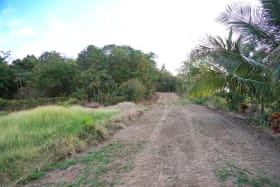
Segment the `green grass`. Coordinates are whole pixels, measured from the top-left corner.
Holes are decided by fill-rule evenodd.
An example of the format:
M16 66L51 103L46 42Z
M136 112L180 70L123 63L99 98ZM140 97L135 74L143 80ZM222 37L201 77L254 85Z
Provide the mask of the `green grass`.
M219 180L221 183L225 185L225 182L231 181L229 182L233 184L230 186L243 186L262 187L280 187L278 183L271 179L263 176L254 176L249 170L238 167L235 164L231 163L227 163L225 167L221 169L216 171L216 176Z
M0 117L0 185L2 184L19 181L23 179L31 172L36 170L39 171L43 168L50 165L59 160L63 159L76 153L85 150L89 144L102 138L106 128L98 125L101 121L109 120L116 111L102 111L76 106L69 108L57 106L45 106L29 110L11 113Z

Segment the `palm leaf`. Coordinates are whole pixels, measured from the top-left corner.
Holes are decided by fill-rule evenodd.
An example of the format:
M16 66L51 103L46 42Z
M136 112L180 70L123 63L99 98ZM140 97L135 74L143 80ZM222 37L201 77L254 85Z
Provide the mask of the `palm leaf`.
M239 4L232 4L227 7L227 9L217 18L218 22L220 22L225 24L236 31L243 35L245 40L251 43L256 43L260 42L264 45L271 46L276 46L277 44L274 40L271 34L269 34L269 30L265 24L264 25L265 21L261 15L259 7L253 7L249 5Z
M280 26L280 1L278 0L261 0L261 2L263 9L264 15L263 15L270 24L270 26L272 26L278 30L279 32Z

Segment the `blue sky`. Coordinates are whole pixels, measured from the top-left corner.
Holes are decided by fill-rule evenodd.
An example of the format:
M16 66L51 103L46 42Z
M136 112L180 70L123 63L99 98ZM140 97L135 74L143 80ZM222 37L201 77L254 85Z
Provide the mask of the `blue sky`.
M11 50L12 58L22 58L28 54L33 54L38 56L44 51L56 50L70 57L76 57L78 53L88 45L92 44L101 47L107 44L129 45L135 48L140 49L146 52L155 52L158 56L157 61L159 65L166 64L166 68L175 73L181 62L185 60L190 50L194 47L205 34L226 35L225 27L215 22L215 18L223 11L226 5L232 2L237 2L232 0L213 0L209 1L203 0L100 0L0 0L0 50ZM256 0L246 0L252 2L256 2Z

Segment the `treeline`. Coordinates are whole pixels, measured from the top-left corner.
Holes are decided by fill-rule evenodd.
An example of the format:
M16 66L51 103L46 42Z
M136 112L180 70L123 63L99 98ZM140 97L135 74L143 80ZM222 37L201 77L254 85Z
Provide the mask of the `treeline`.
M272 117L280 111L280 99L279 95L280 81L280 0L260 0L260 6L256 6L240 4L232 4L216 19L221 23L225 25L229 28L229 33L228 37L224 39L219 36L207 36L204 42L193 50L188 61L182 65L180 79L185 81L185 85L180 89L186 91L189 97L201 103L206 102L211 102L213 106L225 108L232 110L238 110L244 113L248 107L253 113L258 114L258 121L274 123L280 126L280 116L276 117Z
M107 45L101 48L91 45L89 45L79 53L77 59L69 58L56 51L45 52L38 58L33 55L28 55L22 59L17 59L8 64L7 60L8 54L2 52L0 60L0 98L7 99L22 99L39 98L62 97L73 97L81 100L92 101L96 101L108 104L116 103L122 101L138 101L151 96L154 91L174 91L176 83L175 77L164 68L160 69L156 68L155 53L144 53L143 51L134 49L129 46Z

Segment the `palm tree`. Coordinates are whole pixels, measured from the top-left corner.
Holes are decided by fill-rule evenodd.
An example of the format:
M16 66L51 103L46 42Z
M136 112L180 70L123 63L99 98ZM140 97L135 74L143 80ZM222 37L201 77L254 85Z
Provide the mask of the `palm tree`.
M218 21L227 25L230 29L229 37L224 41L219 37L208 36L206 42L193 51L192 56L196 59L207 61L209 67L207 71L202 72L198 77L198 84L193 90L195 94L199 86L201 90L215 92L227 89L229 93L233 92L257 98L261 100L263 113L265 99L269 97L268 102L274 101L278 99L280 84L279 86L280 74L280 0L260 0L261 6L257 7L241 4L235 4L229 5L225 11L218 17ZM239 33L240 37L235 41L232 40L232 31Z
M247 43L255 44L257 48L261 49L266 53L265 57L260 62L269 65L273 69L274 83L275 83L279 80L280 66L280 0L260 0L261 6L257 7L253 7L248 5L236 4L229 5L225 12L224 12L218 17L218 21L225 24L230 27L235 31L239 33L243 36Z
M269 53L278 47L280 43L280 0L260 0L261 5L254 7L250 5L239 4L241 3L228 5L227 9L217 18L218 21L227 25L228 27L233 28L233 30L241 34L248 43L258 44L258 47L265 49L267 53Z
M205 42L193 51L191 55L193 59L202 61L201 71L197 78L197 85L195 85L192 91L193 94L201 93L201 95L214 93L226 90L231 93L233 92L237 92L244 95L253 96L259 96L267 94L266 81L267 77L266 76L269 72L269 68L247 56L252 54L248 52L248 45L243 43L243 38L240 36L237 40L233 41L233 33L231 29L228 37L224 40L218 36L216 37L208 36Z

